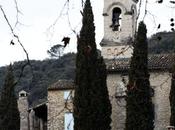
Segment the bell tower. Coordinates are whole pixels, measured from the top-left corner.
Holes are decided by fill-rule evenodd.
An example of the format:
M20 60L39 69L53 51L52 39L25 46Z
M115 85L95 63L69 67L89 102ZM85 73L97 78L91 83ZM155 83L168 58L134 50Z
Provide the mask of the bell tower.
M121 58L121 57L125 58L127 57L131 57L132 53L132 49L130 47L134 37L136 28L136 20L137 14L136 5L138 1L139 0L104 0L104 7L103 11L104 21L104 35L103 39L100 44L101 44L102 48L102 54L105 59Z

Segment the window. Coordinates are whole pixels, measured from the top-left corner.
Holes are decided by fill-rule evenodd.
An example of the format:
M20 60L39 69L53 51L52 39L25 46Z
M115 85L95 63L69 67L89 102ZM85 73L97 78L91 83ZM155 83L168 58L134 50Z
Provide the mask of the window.
M22 93L21 92L20 97L25 97L25 95L26 94Z
M64 127L64 130L73 130L74 123L73 114L71 113L65 113Z
M64 94L64 98L65 100L69 100L71 97L71 91L65 91Z
M119 31L119 29L121 22L120 24L121 16L120 18L121 14L121 9L117 7L113 9L112 16L112 25L110 26L113 30L114 31Z
M19 94L19 97L27 97L27 93L23 91L24 92L20 92Z

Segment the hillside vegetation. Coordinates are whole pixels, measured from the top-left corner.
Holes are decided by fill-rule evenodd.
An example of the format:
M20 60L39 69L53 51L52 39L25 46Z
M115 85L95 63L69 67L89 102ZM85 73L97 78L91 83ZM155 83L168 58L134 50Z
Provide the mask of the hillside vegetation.
M47 59L42 61L36 60L32 60L31 62L33 69L33 75L35 76L32 76L31 69L29 66L25 68L24 73L19 83L16 87L16 93L17 93L21 90L25 90L30 93L29 94L29 102L30 104L34 104L46 100L47 94L47 87L58 80L59 79L74 79L75 73L75 60L76 54L74 53L70 53L63 55L61 58L57 59ZM175 40L175 33L173 32L161 32L154 35L148 40L149 46L149 53L154 54L165 53L169 53L173 52L174 48ZM16 79L18 78L21 71L21 68L25 61L21 61L19 62L15 62L13 66L14 72ZM6 71L6 67L0 67L0 90L4 82L5 75L4 75Z
M172 53L175 49L175 32L159 32L159 33L152 35L151 38L148 39L148 41L149 53L153 54L168 53Z
M74 79L75 61L75 55L74 53L70 53L63 56L59 59L49 59L41 61L36 60L32 60L31 62L33 70L33 77L32 74L30 66L27 66L24 71L24 74L21 79L19 83L16 87L16 91L17 93L21 90L27 90L25 91L29 92L29 101L30 105L33 104L37 104L35 103L38 102L42 102L47 96L47 87L58 80L59 79ZM21 61L19 62L15 62L13 66L14 72L16 79L18 78L21 71L21 68L25 61ZM0 84L1 88L4 82L4 75L6 71L6 67L1 67L0 70ZM36 102L32 102L35 101L36 101Z

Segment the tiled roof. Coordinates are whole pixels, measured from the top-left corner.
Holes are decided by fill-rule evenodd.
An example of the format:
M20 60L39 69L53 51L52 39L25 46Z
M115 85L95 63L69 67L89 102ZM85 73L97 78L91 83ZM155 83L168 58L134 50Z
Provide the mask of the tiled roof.
M28 110L39 108L39 107L47 104L48 103L47 99L40 99L36 101L33 101L31 105L30 105Z
M148 56L148 66L149 70L160 70L165 71L169 70L172 66L174 61L175 61L175 54L153 54ZM128 71L130 64L130 58L120 58L118 59L109 60L105 60L106 62L107 70L110 72L115 72L120 71L118 72L124 71Z
M50 86L49 86L48 90L63 90L70 89L74 89L75 85L73 80L59 80L53 84Z

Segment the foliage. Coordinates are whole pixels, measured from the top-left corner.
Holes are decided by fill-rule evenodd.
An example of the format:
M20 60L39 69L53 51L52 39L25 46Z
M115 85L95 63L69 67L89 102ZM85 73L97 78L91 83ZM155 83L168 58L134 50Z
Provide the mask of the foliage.
M169 97L171 109L171 110L170 125L175 126L175 65L172 71L172 78L171 82L173 82L171 84L170 97Z
M168 53L172 53L173 51L174 49L175 51L175 44L174 46L175 40L175 36L174 38L175 32L160 32L156 34L155 34L148 39L148 45L149 53L153 54Z
M59 58L61 59L47 59L42 61L32 60L31 63L33 67L34 74L34 78L32 82L32 76L31 72L30 67L25 68L24 73L21 80L17 85L15 89L15 90L17 94L20 90L24 90L29 91L30 88L30 94L31 92L29 99L30 105L33 101L37 101L41 99L46 99L47 93L47 87L54 82L59 79L74 79L75 69L75 55L74 53L70 53L64 55ZM158 53L167 53L172 52L172 47L175 40L175 37L171 34L174 34L171 32L162 32L154 35L148 40L149 50L149 52L153 54ZM21 61L19 62L15 62L13 66L14 68L14 74L16 78L19 77L21 70L22 65L27 61ZM0 67L0 91L2 87L5 79L5 75L4 74L6 70L6 67ZM157 40L160 39L157 37L161 36L161 40Z
M90 0L86 0L85 5L83 11L83 21L82 19L83 24L80 32L80 36L78 40L76 64L76 78L75 82L76 84L74 100L73 102L74 106L74 114L73 112L74 120L74 130L111 130L110 125L111 121L110 117L111 113L111 107L108 94L106 82L106 68L103 59L101 58L98 59L98 55L96 47L95 38L95 32L94 19L91 5Z
M30 105L44 99L46 100L47 98L47 87L58 80L59 79L74 79L75 69L75 54L73 53L68 53L58 59L48 59L41 61L31 60L31 65L32 63L34 77L32 79L32 75L31 71L30 66L29 66L24 69L24 73L20 81L17 85L15 91L16 91L16 95L20 90L26 90L24 91L30 92L29 99L29 101ZM21 61L19 62L15 62L13 66L14 70L14 74L17 80L21 71L21 67L27 62L25 61ZM0 70L0 89L2 89L2 86L4 82L4 75L6 67L1 67Z
M50 48L51 49L46 52L50 55L51 58L60 58L63 54L63 49L64 49L63 45L58 44L53 46Z
M20 128L20 121L19 112L17 104L17 98L16 98L14 89L15 85L14 77L13 72L11 64L8 68L7 73L6 75L4 84L1 92L0 103L0 129L3 130L19 130Z
M127 86L127 97L126 116L126 130L153 130L154 128L153 124L154 116L153 103L152 105L150 90L151 90L150 86L148 68L148 54L147 49L148 51L146 32L147 34L146 25L142 22L140 22L138 30L138 32L134 46L134 50L133 55L131 59L131 61L129 73L129 82Z

